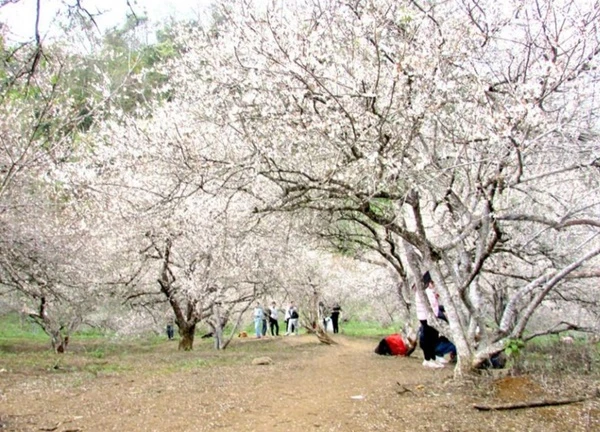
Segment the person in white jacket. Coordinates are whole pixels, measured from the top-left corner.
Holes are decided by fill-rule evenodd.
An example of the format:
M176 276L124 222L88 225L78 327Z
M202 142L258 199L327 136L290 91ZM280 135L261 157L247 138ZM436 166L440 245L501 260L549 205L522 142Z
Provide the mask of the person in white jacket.
M435 350L439 337L438 331L428 324L428 309L426 304L422 300L422 296L415 294L417 317L421 324L419 342L421 348L424 356L423 366L431 368L444 368L442 360L436 362ZM437 317L439 314L439 305L434 284L428 271L423 276L422 280L425 287L425 294L433 312Z
M289 335L290 331L290 324L291 310L291 306L289 306L285 309L285 313L284 318L286 331L285 334L286 336Z
M298 309L292 301L288 309L290 317L288 323L288 330L285 335L298 335L299 331L299 314Z

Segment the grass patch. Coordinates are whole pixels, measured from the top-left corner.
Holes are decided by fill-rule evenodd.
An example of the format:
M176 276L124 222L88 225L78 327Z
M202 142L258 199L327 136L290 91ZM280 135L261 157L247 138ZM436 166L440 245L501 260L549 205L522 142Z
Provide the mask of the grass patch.
M185 370L192 370L200 368L204 368L209 366L211 362L206 359L198 357L193 358L188 358L175 364L176 368L173 368L178 371Z
M356 337L368 337L370 338L383 337L391 334L400 332L401 326L397 325L383 326L379 323L374 321L351 321L341 323L340 326L341 333L347 336Z
M535 373L545 375L596 375L600 374L600 350L598 344L591 343L584 337L573 337L573 343L563 343L558 336L544 336L529 342L515 360L514 365L517 370L524 373Z
M269 356L276 362L289 360L300 354L315 352L327 348L314 337L314 341L306 339L300 344L286 342L286 337L257 339L253 337L253 326L247 327L249 338L234 337L226 350L215 351L213 338L201 339L202 332L197 333L194 343L194 350L188 352L178 351L178 335L174 341L167 340L165 336L152 333L137 337L118 337L113 333L90 328L72 334L67 352L63 354L55 354L50 346L49 337L33 323L23 322L17 314L0 317L0 367L12 373L30 375L71 375L82 382L98 376L116 374L134 370L142 374L171 373L212 367L249 365L255 357ZM396 328L384 327L374 322L344 322L340 327L344 336L375 338L395 332ZM285 332L283 322L279 334Z
M32 341L45 341L49 344L49 339L45 332L32 320L29 318L22 317L18 314L12 313L0 317L0 343L7 341L23 340Z
M110 337L115 337L113 332L91 327L86 326L74 333L75 337L79 339L100 339Z

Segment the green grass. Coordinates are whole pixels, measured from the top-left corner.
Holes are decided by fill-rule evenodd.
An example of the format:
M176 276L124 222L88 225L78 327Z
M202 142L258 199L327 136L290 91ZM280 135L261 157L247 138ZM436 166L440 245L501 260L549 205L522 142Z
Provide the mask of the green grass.
M374 321L348 321L339 324L341 334L352 337L380 338L391 334L400 332L401 328L400 324L393 326L383 326L379 323ZM239 331L245 331L248 335L248 337L254 337L254 326L252 323ZM280 321L280 335L285 334L285 322ZM305 329L301 329L300 334L306 333Z
M244 329L248 334L248 339L239 339L236 335L226 350L218 351L213 348L213 338L202 339L203 330L199 329L194 342L194 350L188 352L178 351L178 335L175 341L167 341L166 335L150 333L136 337L117 337L112 333L89 328L72 335L67 354L55 354L50 347L49 337L32 323L14 314L0 317L0 369L19 375L47 375L71 377L72 385L84 385L89 380L102 376L134 372L143 374L172 373L217 367L237 367L250 364L254 357L269 356L276 362L287 360L307 351L318 352L328 348L317 340L299 345L279 343L283 338L269 338L259 341L255 340L252 324ZM590 374L597 373L600 363L600 346L587 344L583 335L574 335L575 344L566 345L556 336L541 337L527 343L512 360L512 364L523 372L551 374L556 373L569 373ZM365 338L375 341L387 335L401 331L401 324L383 327L377 322L352 321L340 323L341 334L346 337ZM285 333L285 326L281 321L280 334Z
M137 337L118 338L110 332L104 332L89 328L72 334L67 353L57 354L51 349L49 337L33 323L21 320L17 314L0 316L0 368L10 372L28 375L50 374L55 375L73 374L75 382L83 383L87 380L105 374L113 374L133 370L143 373L169 373L184 370L191 370L219 365L225 366L232 365L248 364L248 359L256 356L276 354L277 346L269 340L252 343L232 343L226 351L214 351L212 338L200 339L203 333L200 329L196 335L193 351L188 352L178 351L178 335L175 341L168 341L165 336L152 333Z
M106 337L113 336L112 332L99 329L91 327L84 327L75 333L75 336L79 339L96 339Z
M340 329L341 333L347 336L358 337L367 337L371 338L388 336L387 335L400 332L401 328L401 325L397 325L384 327L378 322L359 321L351 321L349 322L340 323Z
M214 350L212 338L204 339L200 338L205 332L199 329L194 342L194 350L189 352L178 351L178 334L175 341L168 341L165 335L150 334L134 337L117 337L111 332L90 328L86 328L71 335L68 351L64 354L55 354L51 348L49 338L35 323L20 319L18 314L0 316L0 367L8 371L29 375L48 374L57 375L72 374L75 382L83 383L87 380L106 374L116 374L132 370L148 373L171 373L183 370L192 370L217 366L236 366L249 364L254 357L268 356L277 361L297 356L299 351L327 349L315 338L313 343L305 343L300 346L291 345L282 350L277 338L256 341L253 337L253 325L243 328L248 333L249 339L237 339L237 333L231 343L225 351ZM385 328L374 322L345 322L340 325L343 336L377 338L394 332L398 330L391 327ZM280 334L285 333L285 324L280 322Z
M0 317L0 344L3 341L17 340L40 341L49 341L48 337L41 328L30 319L28 318L21 318L17 313L13 313Z

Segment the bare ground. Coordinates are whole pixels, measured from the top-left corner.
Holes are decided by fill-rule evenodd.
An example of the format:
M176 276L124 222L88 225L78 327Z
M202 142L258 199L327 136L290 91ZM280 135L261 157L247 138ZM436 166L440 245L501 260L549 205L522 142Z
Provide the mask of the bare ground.
M584 402L560 406L501 411L478 411L473 408L474 402L490 404L571 397L594 394L600 383L589 378L537 378L525 376L486 377L458 384L452 379L452 369L432 370L423 368L417 352L410 358L381 357L373 354L374 342L338 336L338 345L330 346L320 345L313 336L236 340L235 345L223 352L215 352L205 347L190 353L178 353L174 344L167 342L135 357L100 358L84 361L74 352L56 364L30 368L0 366L0 430L13 431L283 431L531 431L600 431L600 399L592 397ZM266 355L273 359L273 365L251 365L252 358Z

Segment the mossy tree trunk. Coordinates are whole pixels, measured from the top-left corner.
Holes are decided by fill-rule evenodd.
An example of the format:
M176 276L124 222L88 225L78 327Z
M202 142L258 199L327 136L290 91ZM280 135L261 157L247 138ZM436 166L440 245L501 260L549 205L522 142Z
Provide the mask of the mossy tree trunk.
M194 338L195 334L196 324L182 323L177 322L179 327L179 331L180 339L178 348L179 350L190 351L193 349Z

